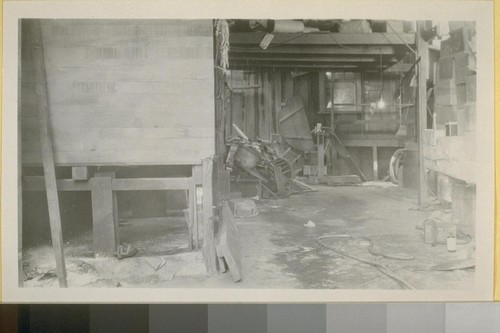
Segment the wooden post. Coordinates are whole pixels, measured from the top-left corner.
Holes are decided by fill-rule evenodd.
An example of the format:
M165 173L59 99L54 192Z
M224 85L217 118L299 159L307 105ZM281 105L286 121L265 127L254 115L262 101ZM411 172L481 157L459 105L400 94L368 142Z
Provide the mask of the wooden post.
M22 115L18 114L17 122L18 128L17 138L18 146L17 166L18 170L17 188L18 188L17 207L18 215L18 233L17 237L18 241L18 287L24 287L25 273L23 267L23 243L22 239L23 221L23 186L22 173L23 175L22 160L23 162L22 155L23 150L22 143L22 125L21 116ZM28 31L22 31L22 24L19 24L19 30L20 28L19 36L25 36ZM19 91L21 91L21 78L19 78L18 85Z
M49 125L49 106L45 75L44 57L42 46L42 38L40 25L39 21L34 21L32 26L33 38L33 48L32 52L35 74L35 79L37 100L42 159L44 172L50 224L52 244L54 249L57 275L60 287L67 287L66 270L63 249L63 242L61 221L55 170L51 139L51 135Z
M212 183L213 163L212 157L204 160L203 159L202 168L203 210L203 253L208 274L213 274L217 272L217 261L214 234L213 205Z
M192 175L193 179L192 190L191 196L194 204L193 208L194 212L193 219L193 226L194 246L195 250L200 248L199 239L200 241L199 230L199 224L202 219L200 217L199 219L198 202L197 185L202 183L202 170L201 165L192 165Z
M425 21L417 21L417 32L416 37L417 57L420 57L420 61L418 65L418 110L417 108L418 116L418 123L417 128L418 128L419 168L419 185L418 202L420 206L428 200L428 190L426 180L424 161L424 131L427 127L427 88L428 66L429 59L428 58L428 44L422 39L421 35L425 27Z
M374 180L378 180L379 179L378 168L378 148L376 144L372 146L373 169L374 175Z
M196 187L193 176L187 192L188 198L188 216L189 222L188 220L189 230L189 250L192 250L193 246L194 231L196 218L197 213L196 204ZM197 239L195 245L197 248Z
M321 179L326 176L324 160L325 155L324 152L325 148L324 147L324 135L320 133L317 136L317 141L318 147L317 145L318 173L318 178Z
M93 227L94 253L96 257L109 257L113 256L119 244L118 220L116 194L112 192L113 173L96 173L90 181L93 219Z

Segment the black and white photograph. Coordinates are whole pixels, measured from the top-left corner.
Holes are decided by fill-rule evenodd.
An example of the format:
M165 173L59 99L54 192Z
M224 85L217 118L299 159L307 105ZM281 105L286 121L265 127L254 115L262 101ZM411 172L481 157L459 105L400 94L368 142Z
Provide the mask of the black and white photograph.
M329 12L302 19L268 13L257 18L225 16L162 18L160 14L99 17L95 15L19 15L12 23L12 32L3 47L13 65L4 78L3 154L13 173L1 176L4 187L2 229L4 295L14 300L33 299L80 301L76 296L99 301L107 295L117 298L155 300L165 294L168 301L203 300L320 300L351 299L390 300L391 295L416 295L424 299L484 300L492 297L493 238L493 106L492 19L478 20L492 6L480 6L467 17L459 9L457 14L408 17L408 11L383 14L383 8L353 17ZM5 186L11 186L10 198L5 199Z

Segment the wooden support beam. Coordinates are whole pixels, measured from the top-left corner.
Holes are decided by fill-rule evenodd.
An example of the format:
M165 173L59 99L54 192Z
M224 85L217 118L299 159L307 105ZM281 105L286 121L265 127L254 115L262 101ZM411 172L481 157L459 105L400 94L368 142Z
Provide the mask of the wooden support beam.
M369 135L362 136L352 135L339 135L339 138L344 146L349 147L371 147L375 145L379 147L404 147L404 138L400 137L393 136Z
M299 33L295 34L285 33L275 33L272 41L269 46L271 48L276 45L353 45L396 45L415 44L415 34L411 33L402 33L398 34L390 33L325 33L307 34ZM230 33L230 45L258 45L262 40L266 33L244 32L242 33Z
M112 187L114 175L110 173L94 174L94 176L90 181L92 205L93 223L94 253L96 257L112 257L117 249L119 242L118 221L116 195L113 191Z
M317 167L318 173L318 177L321 178L325 176L326 176L324 159L325 159L324 135L320 134L318 135L317 136L317 150L318 150L317 154L317 158L318 168Z
M239 242L238 230L235 222L233 219L233 214L226 200L222 204L219 236L217 242L217 252L221 270L224 272L226 262L231 274L234 282L240 281L242 279L241 256L241 252ZM225 260L220 260L222 256Z
M148 190L184 190L189 189L192 182L192 180L190 177L178 178L135 178L137 179L129 178L123 178L113 179L112 185L113 191L125 191Z
M202 175L203 171L202 169L202 165L192 165L192 175L193 179L192 190L192 199L194 203L193 229L194 243L194 247L199 250L200 246L199 242L200 240L199 224L204 220L198 216L200 216L198 209L198 187L197 185L202 184L202 180L203 176Z
M417 110L418 124L417 128L418 128L419 166L419 181L418 202L420 206L428 200L428 190L425 171L424 158L424 141L425 137L424 132L427 127L427 83L429 59L428 44L422 39L421 35L425 28L425 21L417 21L417 58L420 57L420 61L418 65L418 95L417 102L418 106Z
M196 203L195 194L196 190L195 185L193 182L190 187L186 192L187 192L188 212L188 222L189 246L189 250L192 250L193 247L195 219L196 213Z
M264 50L256 45L236 45L232 44L230 50L229 56L231 60L232 55L239 54L247 54L286 55L290 54L302 55L306 54L311 55L357 55L361 56L372 55L380 56L380 54L385 55L394 55L396 50L394 46L383 45L379 45L375 48L371 46L356 46L356 48L347 48L336 45L308 45L306 49L300 45L290 45L284 44L279 47L275 47Z
M292 57L276 56L271 56L267 54L263 53L256 53L251 56L246 54L234 53L230 58L230 60L258 61L267 62L265 61L273 62L271 61L288 62L297 62L338 63L359 63L357 62L365 63L369 63L373 64L379 61L380 56L372 55L367 57L355 56L303 56L301 57L296 55ZM390 54L391 59L384 59L384 61L391 60L389 61L397 62L397 59L392 57Z
M378 149L377 145L373 145L372 148L373 167L374 176L374 180L378 180L379 179L378 166Z
M185 190L190 188L190 185L195 181L190 177L183 177L179 178L129 178L113 179L112 184L113 191L128 191L151 190ZM88 182L76 181L72 179L57 179L57 189L60 191L89 191L91 188ZM45 184L44 178L41 176L27 176L23 178L24 191L40 191L44 190Z
M203 254L208 274L215 274L217 271L217 264L216 247L214 235L213 197L212 188L213 161L211 157L202 161L202 173L203 177L202 181L203 197Z
M42 46L42 35L39 21L33 21L31 27L32 27L33 47L32 54L35 73L35 78L38 112L39 129L40 133L41 151L44 172L51 232L51 237L53 248L55 254L56 268L57 275L60 287L67 288L66 269L63 248L63 240L60 211L56 179L49 121L49 104L46 84L44 58Z
M55 182L57 182L57 191L90 191L90 185L86 182L79 182L72 179L59 179ZM44 177L40 176L24 176L23 179L23 191L43 191L45 187L45 182Z
M352 70L358 70L372 68L374 67L369 66L363 66L359 64L344 64L340 63L322 64L318 64L313 62L309 63L287 63L279 62L275 63L263 62L261 63L247 62L243 60L237 61L230 61L230 68L267 68L286 69L303 68L322 70L334 69L351 71Z

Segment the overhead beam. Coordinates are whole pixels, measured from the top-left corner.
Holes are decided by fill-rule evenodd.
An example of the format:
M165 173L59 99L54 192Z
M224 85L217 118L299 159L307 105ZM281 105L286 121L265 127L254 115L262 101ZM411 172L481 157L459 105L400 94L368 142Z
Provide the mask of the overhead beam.
M281 61L288 62L286 61L307 62L358 62L371 63L379 61L374 56L362 57L350 56L352 57L322 57L314 56L310 57L306 56L299 57L297 56L291 57L275 56L271 56L267 54L237 54L230 54L229 60L233 60L272 61ZM398 59L394 58L395 62Z
M253 70L257 71L262 70L285 70L298 71L296 70L325 71L331 70L340 71L355 71L372 72L377 73L380 71L378 67L370 66L361 63L359 64L322 64L318 65L309 63L289 63L291 64L279 63L275 64L263 63L259 64L245 63L230 62L229 68L232 70Z
M396 34L392 33L312 33L308 34L300 33L295 34L285 33L275 33L273 39L268 48L272 48L279 45L368 45L396 45L415 44L415 34L405 33ZM242 33L230 33L230 45L243 44L258 45L266 34L254 32L246 32Z
M237 53L247 53L270 54L305 54L328 55L391 55L395 54L395 46L381 45L375 47L361 46L357 46L354 48L347 48L336 45L307 45L307 49L299 45L281 45L278 47L272 47L265 50L256 45L242 45L232 44L230 50L230 56Z
M363 66L380 70L380 64L373 62L367 62L329 61L308 61L304 59L300 59L296 60L292 59L280 60L271 60L255 59L249 58L247 59L230 59L229 63L234 65L263 66L278 66L290 67L305 66L320 67L324 66L333 67L347 67L345 68ZM392 66L396 61L385 61L382 65L383 70Z

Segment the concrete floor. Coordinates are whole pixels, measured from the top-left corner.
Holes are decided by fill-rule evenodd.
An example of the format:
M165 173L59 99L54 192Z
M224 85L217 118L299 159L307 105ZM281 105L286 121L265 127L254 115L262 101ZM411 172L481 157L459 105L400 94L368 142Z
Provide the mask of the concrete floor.
M357 187L334 187L318 186L316 192L293 195L286 199L258 201L259 215L251 218L234 218L238 226L241 245L243 280L234 284L229 273L208 277L205 272L202 255L199 251L187 252L187 232L183 218L165 218L130 220L120 228L122 240L140 249L136 257L121 260L91 258L92 237L90 232L68 241L65 247L69 286L108 287L185 287L242 288L401 289L401 285L372 266L337 254L319 244L316 239L321 235L332 234L352 235L352 239L323 241L328 245L360 258L378 261L418 289L465 289L473 286L474 270L430 271L430 266L468 257L471 244L457 246L457 252L449 253L444 245L431 246L423 243L423 232L415 228L433 212L417 210L417 200L415 191L389 186L385 184ZM53 256L50 247L43 246L25 250L25 270L35 278L26 282L26 286L57 286L56 279L49 273L54 270ZM373 241L378 252L395 255L412 255L414 260L396 260L373 256L368 251L368 242L357 237L368 237ZM314 223L314 227L303 226L310 221Z

